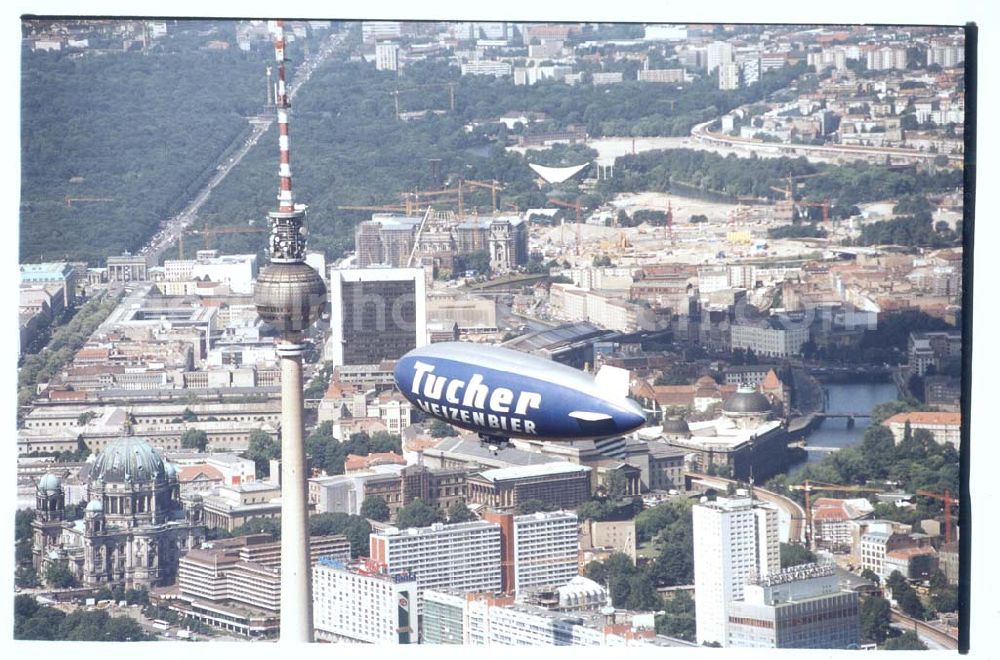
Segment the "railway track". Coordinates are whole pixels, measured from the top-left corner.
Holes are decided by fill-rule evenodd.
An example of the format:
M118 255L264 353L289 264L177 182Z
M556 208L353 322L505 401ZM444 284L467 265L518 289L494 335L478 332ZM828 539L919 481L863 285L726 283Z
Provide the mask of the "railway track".
M890 616L892 622L904 625L906 628L914 630L921 637L926 637L947 648L953 650L958 650L958 639L937 628L934 627L925 622L915 619L895 610L892 610Z

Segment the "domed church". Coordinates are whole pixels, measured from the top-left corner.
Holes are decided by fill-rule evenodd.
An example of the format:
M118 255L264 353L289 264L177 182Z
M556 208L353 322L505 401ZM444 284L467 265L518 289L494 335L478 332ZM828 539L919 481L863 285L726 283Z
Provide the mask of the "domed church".
M87 503L83 520L66 521L64 491L58 475L46 474L38 481L36 493L36 517L33 523L33 559L36 570L42 575L49 562L64 562L82 586L123 585L127 588L159 586L173 583L176 577L179 556L183 551L198 547L204 539L205 530L201 502L194 502L186 511L181 503L176 469L143 439L129 434L114 441L85 466L83 474L87 480Z

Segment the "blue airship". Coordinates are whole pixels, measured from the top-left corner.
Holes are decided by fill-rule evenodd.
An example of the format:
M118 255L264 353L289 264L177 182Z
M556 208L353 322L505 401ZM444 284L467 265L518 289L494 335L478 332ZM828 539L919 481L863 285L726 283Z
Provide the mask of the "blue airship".
M546 359L500 347L462 342L443 342L412 350L398 361L394 373L396 385L404 396L425 413L459 427L479 433L484 440L501 441L511 438L557 440L597 439L627 433L647 422L643 409L628 396L629 374L626 370L604 365L595 376Z

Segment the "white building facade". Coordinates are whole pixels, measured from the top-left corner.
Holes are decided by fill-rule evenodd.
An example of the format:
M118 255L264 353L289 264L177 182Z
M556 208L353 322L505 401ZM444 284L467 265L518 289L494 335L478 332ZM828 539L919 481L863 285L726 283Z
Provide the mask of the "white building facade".
M743 599L746 580L766 576L780 570L780 559L778 529L778 510L772 505L753 501L744 491L738 491L736 497L701 502L693 507L694 565L696 609L696 639L698 643L715 642L725 645L728 639L727 626L729 605L732 601Z
M316 639L325 641L382 644L404 644L417 643L419 632L417 610L417 580L406 572L395 575L365 570L360 564L351 566L336 560L323 558L313 567L313 611Z

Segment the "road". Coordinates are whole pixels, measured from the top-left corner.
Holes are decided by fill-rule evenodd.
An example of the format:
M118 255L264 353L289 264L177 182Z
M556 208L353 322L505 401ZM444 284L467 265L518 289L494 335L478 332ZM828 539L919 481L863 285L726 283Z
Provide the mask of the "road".
M703 144L734 149L756 154L761 157L787 156L792 158L803 156L813 162L839 162L843 160L864 160L877 163L884 162L888 159L910 163L922 163L933 162L938 154L902 148L857 146L851 145L816 145L790 144L775 142L758 142L745 138L710 132L708 128L714 120L695 125L691 131L692 139ZM961 166L964 161L963 154L946 154L949 164Z
M146 255L150 264L158 264L164 252L177 242L183 231L187 230L197 219L197 213L217 186L221 184L229 174L267 131L275 120L275 116L269 115L247 118L251 125L250 136L237 138L243 142L231 157L219 164L215 173L181 211L161 224L161 229L139 253ZM346 33L333 33L323 42L322 46L298 67L288 87L288 99L293 99L299 90L310 78L315 71L343 42L346 37Z

